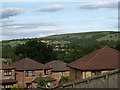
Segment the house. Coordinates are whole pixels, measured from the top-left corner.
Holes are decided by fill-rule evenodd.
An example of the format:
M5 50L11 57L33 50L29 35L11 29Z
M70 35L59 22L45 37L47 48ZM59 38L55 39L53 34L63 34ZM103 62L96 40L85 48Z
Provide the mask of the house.
M114 49L107 46L106 46L102 48L94 51L91 53L81 58L76 60L66 66L70 67L70 77L73 79L81 79L93 76L93 75L97 75L101 73L107 72L118 68L118 59L119 61L118 57L120 56L120 52Z
M0 58L1 61L7 63L8 64L12 62L12 59L10 58L2 58L1 60Z
M32 81L41 74L43 74L41 75L45 77L48 76L50 77L51 75L51 68L49 67L47 67L42 64L38 62L28 58L23 58L25 59L22 59L10 65L16 68L15 73L15 77L16 75L15 79L18 81L17 85L21 88L37 88L37 84L32 84Z
M0 63L0 65L3 67L0 67L0 87L2 87L2 86L6 88L11 88L13 84L15 84L19 81L15 80L15 68L9 65L2 63Z
M61 76L69 76L69 68L67 67L67 63L63 62L59 60L54 60L52 61L45 64L45 65L53 69L51 69L52 77L54 77L57 81L56 80L55 85L58 85L61 78Z
M51 87L54 86L54 83L56 80L57 79L47 76L43 78L45 78L45 83L46 81L47 86ZM33 84L37 84L37 83L40 78L39 76L35 78L32 82Z

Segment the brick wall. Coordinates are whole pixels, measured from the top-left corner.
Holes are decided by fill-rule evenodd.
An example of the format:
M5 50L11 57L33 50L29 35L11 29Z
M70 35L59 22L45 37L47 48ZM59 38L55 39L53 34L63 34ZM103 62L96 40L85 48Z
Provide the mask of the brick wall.
M89 77L93 76L92 75L92 72L90 71L82 71L77 69L71 68L70 69L70 76L72 80L77 79L83 79ZM105 73L110 71L112 70L103 70L105 71L101 71L101 73Z
M64 76L69 76L69 71L64 71L66 72L52 72L52 77L56 79L56 80L53 84L53 86L58 85L62 75ZM62 74L62 73L63 73L64 74Z
M28 77L24 74L27 72L23 71L16 71L16 80L18 81L17 85L21 88L22 88L26 87L26 83L30 83L35 77L39 76L39 75L41 72L43 76L44 75L44 71L42 70L38 70L34 72L36 74L34 76L30 76ZM35 86L35 85L34 84L34 86Z
M82 78L82 72L80 70L76 69L70 68L70 76L72 80L73 80L77 78L79 79Z

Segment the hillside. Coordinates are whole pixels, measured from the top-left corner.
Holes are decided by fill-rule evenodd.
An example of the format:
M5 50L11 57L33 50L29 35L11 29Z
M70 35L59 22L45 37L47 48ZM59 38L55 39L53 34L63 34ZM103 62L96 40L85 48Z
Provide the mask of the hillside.
M51 45L53 41L55 45L58 41L59 43L60 44L70 44L68 43L74 44L79 43L83 45L90 44L94 44L106 41L109 42L113 41L114 42L119 41L118 37L120 34L120 32L106 31L104 31L100 32L94 32L78 33L66 34L54 35L46 37L40 38L31 38L33 39L42 40L51 42ZM9 45L13 47L17 45L18 44L23 44L27 41L31 39L13 39L15 40L11 40L3 41L2 45L4 46L5 45Z
M91 46L96 45L100 47L102 47L106 45L110 46L114 48L115 48L118 43L120 43L120 39L119 41L118 37L120 34L120 32L113 32L107 31L109 32L94 32L80 33L64 34L58 35L54 35L46 37L40 38L33 38L31 39L36 39L36 40L49 44L47 45L52 45L54 51L58 51L60 54L58 56L59 58L64 57L64 53L68 53L71 50L77 45L79 44L83 46ZM25 44L28 40L32 40L30 39L16 39L14 40L10 40L2 41L2 57L5 58L11 58L15 60L18 60L19 58L20 57L16 56L14 52L15 52L15 46L19 44Z
M116 41L116 39L118 36L119 34L120 36L120 32L119 32L106 31L102 32L93 32L79 33L68 34L54 35L43 38L43 39L54 40L61 40L61 39L65 40L68 39L66 40L75 39L93 39L93 38L99 41L106 40L112 40ZM112 36L114 37L109 37Z

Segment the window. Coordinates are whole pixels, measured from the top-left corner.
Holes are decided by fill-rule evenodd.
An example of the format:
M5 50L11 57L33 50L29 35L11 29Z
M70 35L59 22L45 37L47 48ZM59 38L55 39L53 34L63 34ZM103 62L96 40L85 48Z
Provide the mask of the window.
M48 75L48 70L44 70L44 74L47 75Z
M92 76L101 74L101 71L92 71Z
M4 76L11 76L12 74L12 70L4 70Z
M26 75L27 77L30 76L34 76L34 71L26 71Z
M95 74L95 72L92 72L92 76L96 75Z
M64 72L60 72L62 73L62 76L64 76Z
M13 86L11 85L4 85L5 88L11 88Z

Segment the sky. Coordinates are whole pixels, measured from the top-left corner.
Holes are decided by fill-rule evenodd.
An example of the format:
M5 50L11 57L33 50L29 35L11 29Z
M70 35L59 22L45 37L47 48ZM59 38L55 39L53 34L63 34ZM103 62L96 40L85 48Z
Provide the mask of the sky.
M0 9L0 20L1 18L0 24L0 28L2 32L0 40L8 40L15 39L28 38L45 37L51 35L61 34L72 33L90 32L95 31L118 31L118 0L108 0L104 0L100 1L96 0L89 0L83 1L77 2L79 1L67 2L69 1L53 2L49 1L43 2L33 2L33 0L32 1L32 2L7 2L2 2L2 6Z

